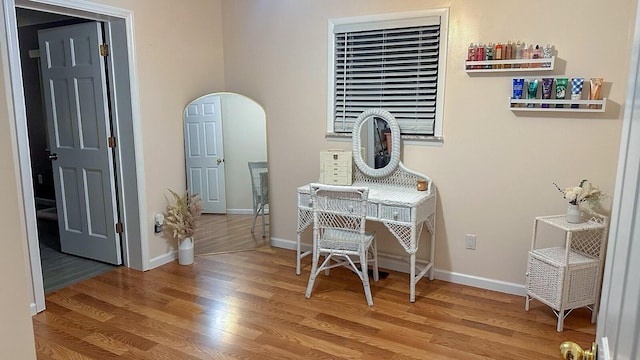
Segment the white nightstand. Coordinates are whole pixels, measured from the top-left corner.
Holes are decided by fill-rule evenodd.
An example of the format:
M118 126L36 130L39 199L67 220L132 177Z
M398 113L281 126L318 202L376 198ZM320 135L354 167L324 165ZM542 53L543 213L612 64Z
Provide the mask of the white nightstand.
M530 300L535 299L551 307L558 318L557 331L562 331L564 320L574 308L588 307L592 312L592 323L596 320L598 309L608 223L608 218L604 216L594 216L589 221L578 224L574 224L566 222L566 215L535 217L531 248L529 252L528 261L526 287L527 292L525 308L528 312ZM539 226L552 226L565 232L565 245L558 247L537 248Z

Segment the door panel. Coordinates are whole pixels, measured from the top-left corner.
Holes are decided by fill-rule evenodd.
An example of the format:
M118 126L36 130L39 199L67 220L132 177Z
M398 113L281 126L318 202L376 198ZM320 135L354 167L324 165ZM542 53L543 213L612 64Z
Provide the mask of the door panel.
M111 133L109 120L104 62L99 53L99 46L102 42L102 26L95 21L79 24L38 31L40 46L45 107L51 147L50 152L58 157L52 160L59 223L61 247L63 252L115 264L122 264L119 236L114 229L117 219L112 148L108 147L108 138Z
M185 153L186 159L187 187L191 192L200 194L203 201L203 213L226 213L224 158L220 100L219 96L205 96L191 102L185 109L184 115Z

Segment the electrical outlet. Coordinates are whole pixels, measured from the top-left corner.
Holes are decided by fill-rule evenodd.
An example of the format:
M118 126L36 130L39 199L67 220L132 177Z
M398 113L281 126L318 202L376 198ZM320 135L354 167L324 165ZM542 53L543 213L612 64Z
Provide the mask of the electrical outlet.
M471 250L476 250L476 235L470 234L466 234L465 241L465 248Z

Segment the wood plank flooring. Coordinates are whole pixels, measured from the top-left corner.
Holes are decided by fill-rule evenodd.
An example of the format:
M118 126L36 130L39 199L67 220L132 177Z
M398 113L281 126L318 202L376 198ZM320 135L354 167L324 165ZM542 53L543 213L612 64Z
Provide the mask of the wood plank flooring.
M391 271L388 277L372 284L374 307L367 307L360 281L348 269L334 269L329 277L319 276L310 300L304 297L309 268L308 257L302 275L295 276L295 251L275 248L197 257L194 266L181 266L173 262L147 272L141 272L121 267L58 291L46 295L47 310L33 317L38 359L440 359L560 359L558 348L561 341L572 340L587 348L595 338L595 326L590 323L590 312L579 308L566 318L564 332L555 332L556 319L549 308L534 300L530 312L524 311L524 298L436 280L417 283L415 304L408 303L408 274Z
M252 250L270 245L270 238L268 222L269 216L266 214L266 236L262 238L262 226L261 217L259 216L256 223L253 235L250 230L253 219L253 215L239 214L203 214L198 221L198 226L194 235L194 251L196 255Z

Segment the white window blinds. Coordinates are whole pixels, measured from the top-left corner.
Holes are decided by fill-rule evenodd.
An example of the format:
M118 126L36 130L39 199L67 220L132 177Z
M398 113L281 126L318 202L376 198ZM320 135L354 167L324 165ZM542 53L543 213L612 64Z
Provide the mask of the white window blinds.
M405 26L402 21L373 23L363 27L352 24L346 24L334 27L335 54L334 59L334 132L351 132L354 121L361 112L369 108L382 108L393 114L399 122L402 134L434 135L438 86L438 72L440 57L440 37L441 25L439 15L423 19L418 26L412 20L410 26Z

